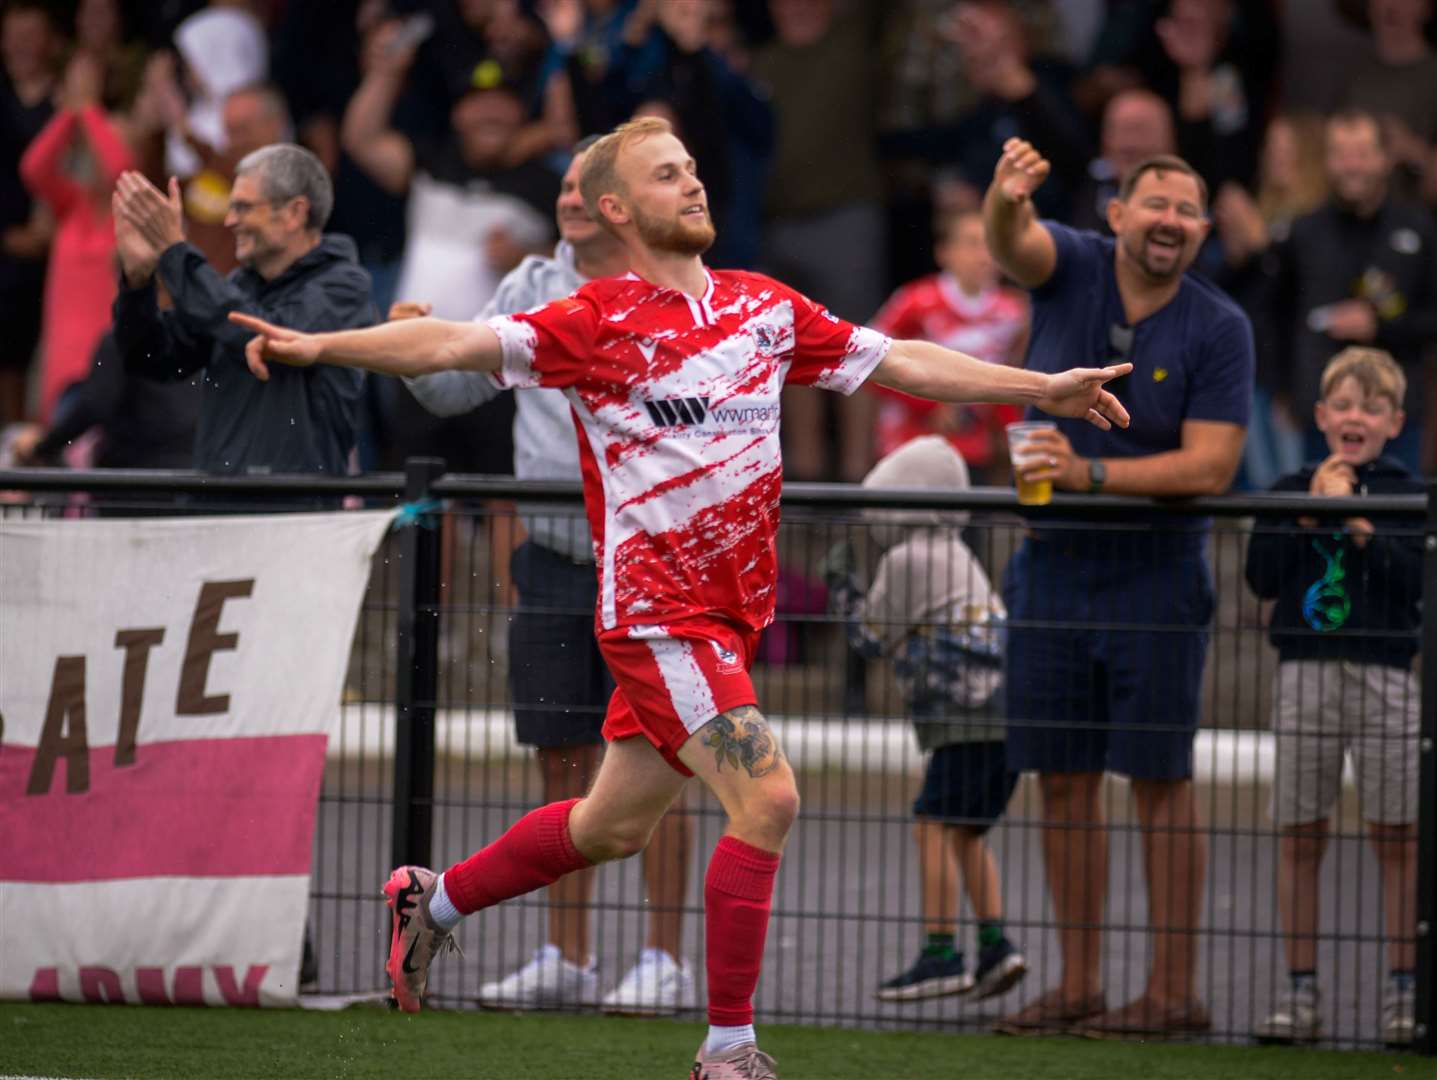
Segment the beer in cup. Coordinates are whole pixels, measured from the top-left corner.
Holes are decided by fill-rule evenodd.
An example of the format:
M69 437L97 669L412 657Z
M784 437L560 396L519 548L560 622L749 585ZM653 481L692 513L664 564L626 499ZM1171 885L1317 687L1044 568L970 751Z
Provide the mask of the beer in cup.
M1026 421L1007 424L1006 431L1010 457L1014 470L1018 502L1024 505L1043 505L1050 502L1052 494L1052 483L1049 479L1030 481L1024 479L1020 471L1021 466L1035 462L1044 456L1028 448L1033 434L1039 431L1057 429L1054 421Z

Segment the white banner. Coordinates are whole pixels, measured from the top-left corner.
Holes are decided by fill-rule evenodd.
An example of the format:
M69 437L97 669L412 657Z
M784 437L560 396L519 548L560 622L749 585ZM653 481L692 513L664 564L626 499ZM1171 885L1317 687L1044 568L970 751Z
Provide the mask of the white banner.
M292 1005L297 991L315 819L328 735L337 717L351 642L374 551L394 516L393 511L183 519L0 521L0 998L254 1005Z

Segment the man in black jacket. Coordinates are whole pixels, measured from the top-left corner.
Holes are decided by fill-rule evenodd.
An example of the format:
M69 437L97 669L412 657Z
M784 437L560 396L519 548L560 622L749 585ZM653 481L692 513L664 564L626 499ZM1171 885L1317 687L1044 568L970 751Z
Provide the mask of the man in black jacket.
M223 279L184 238L179 187L173 179L166 195L135 171L120 176L113 200L117 245L124 278L114 305L115 337L127 369L161 380L182 379L203 368L200 415L194 457L198 470L221 474L307 472L344 475L353 445L363 376L354 370L326 365L281 371L268 383L249 377L243 351L249 335L226 319L230 311L240 311L314 331L359 328L379 321L371 299L369 278L356 262L354 245L347 237L321 235L334 201L331 182L320 161L306 149L279 143L250 154L238 163L226 224L234 233L239 269ZM161 312L156 302L156 275L173 298L173 310Z
M94 351L88 375L65 393L48 428L35 424L23 426L11 446L19 465L58 465L67 446L94 428L101 435L92 460L97 468L132 469L187 469L192 461L199 401L198 379L160 383L125 372L112 331L103 335Z
M1379 120L1370 113L1354 110L1335 114L1326 124L1326 169L1333 194L1327 204L1293 222L1289 239L1278 247L1273 295L1273 323L1288 336L1284 351L1290 366L1288 382L1294 416L1312 417L1322 371L1335 349L1348 345L1369 345L1389 351L1403 368L1408 385L1404 403L1408 424L1388 446L1386 453L1419 471L1424 396L1421 375L1423 352L1437 336L1437 224L1423 207L1394 200L1389 189L1393 164ZM1326 440L1309 421L1307 456L1326 457Z

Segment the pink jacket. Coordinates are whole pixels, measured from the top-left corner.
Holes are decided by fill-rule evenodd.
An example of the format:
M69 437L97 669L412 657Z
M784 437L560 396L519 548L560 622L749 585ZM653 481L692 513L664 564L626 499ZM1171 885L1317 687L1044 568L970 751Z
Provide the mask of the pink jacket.
M57 226L48 266L44 299L40 421L48 424L54 405L65 388L86 375L94 349L111 320L111 307L117 288L114 260L115 244L109 196L121 171L136 168L134 157L103 111L95 105L78 110L66 109L56 114L25 151L20 164L21 177L28 188L52 210ZM99 173L95 181L88 184L76 180L65 168L70 148L78 142L87 147Z

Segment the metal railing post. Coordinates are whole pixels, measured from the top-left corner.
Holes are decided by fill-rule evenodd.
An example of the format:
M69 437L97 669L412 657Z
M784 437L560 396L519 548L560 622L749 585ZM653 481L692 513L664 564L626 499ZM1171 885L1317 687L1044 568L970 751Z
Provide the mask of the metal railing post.
M392 864L396 866L411 864L428 865L432 849L435 745L435 714L438 674L440 556L441 540L436 518L426 514L400 534L401 579L397 631L396 716L392 834ZM445 461L434 458L409 458L405 465L405 504L413 504L429 499L432 483L445 472Z
M1419 781L1417 875L1415 1047L1422 1054L1437 1055L1437 480L1429 480L1424 534L1421 711L1419 743Z

